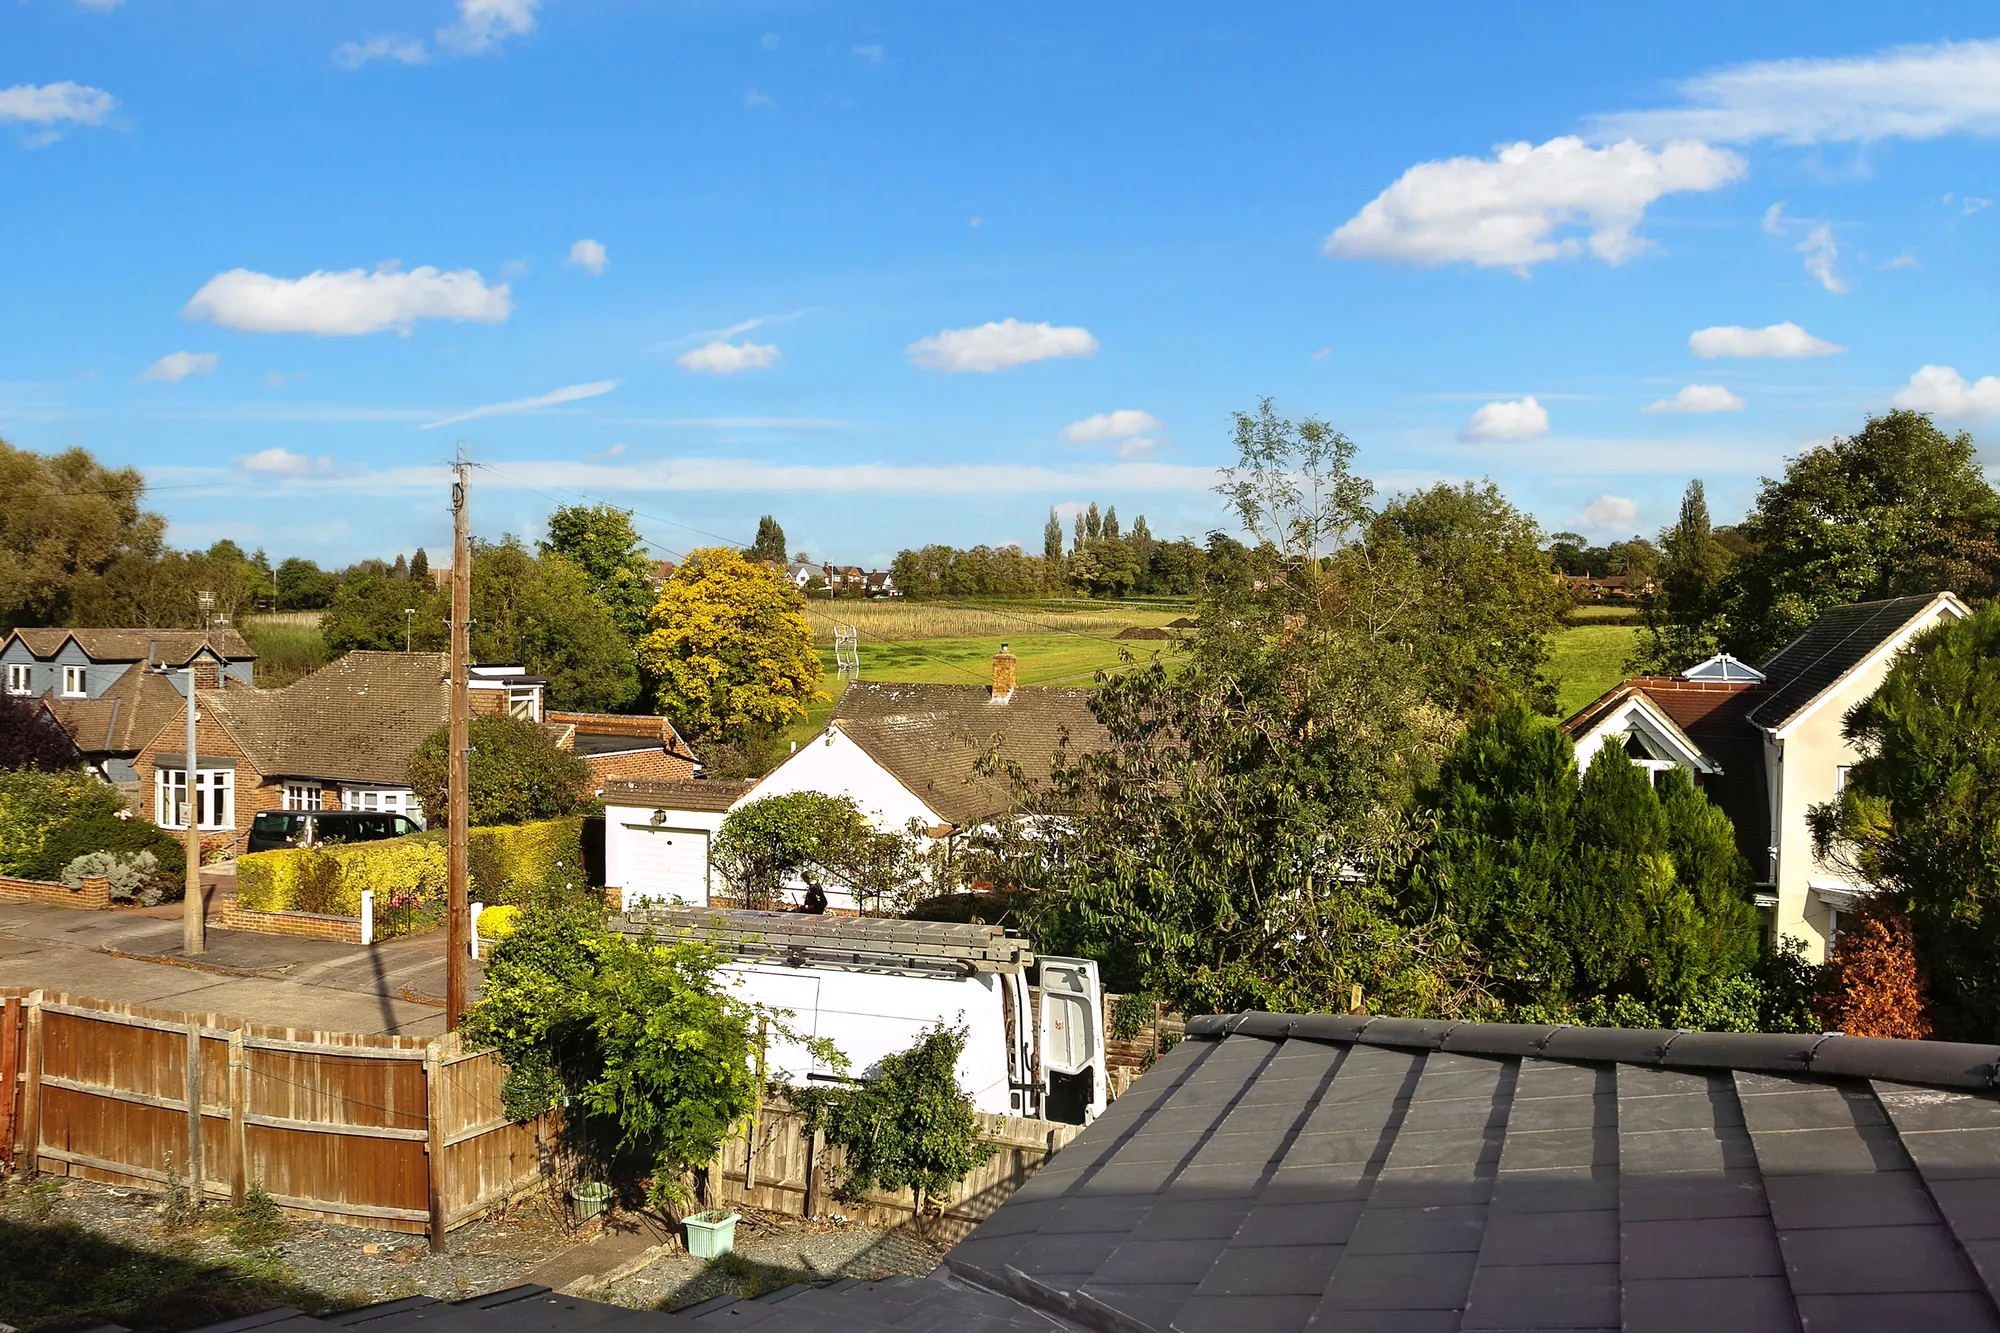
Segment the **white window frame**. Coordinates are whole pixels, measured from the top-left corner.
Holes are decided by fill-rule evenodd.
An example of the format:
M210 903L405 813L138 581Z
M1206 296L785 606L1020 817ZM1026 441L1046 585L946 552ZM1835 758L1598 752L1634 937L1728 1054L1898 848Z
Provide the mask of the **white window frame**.
M1834 787L1835 796L1843 795L1848 784L1851 769L1851 765L1837 765L1835 768Z
M222 831L234 829L233 769L196 769L195 780L196 812L201 830ZM162 767L155 770L155 822L161 828L186 829L186 770Z
M414 807L414 793L406 789L355 788L342 788L341 809L408 815Z
M283 809L287 811L316 811L322 808L323 792L317 784L287 782L283 789Z
M84 697L87 693L87 671L84 666L66 665L62 667L61 696L67 698Z
M6 682L6 693L23 696L32 694L32 664L24 663L11 663L7 665Z

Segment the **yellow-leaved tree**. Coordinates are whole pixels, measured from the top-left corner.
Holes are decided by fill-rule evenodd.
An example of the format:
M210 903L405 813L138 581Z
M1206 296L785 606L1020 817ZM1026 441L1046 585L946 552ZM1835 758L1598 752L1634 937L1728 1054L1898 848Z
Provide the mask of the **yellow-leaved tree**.
M653 683L660 709L684 735L700 740L737 742L774 731L803 718L809 704L826 700L818 688L823 669L804 610L804 598L782 569L754 563L733 548L695 549L662 588L650 616L651 631L638 644L639 663Z

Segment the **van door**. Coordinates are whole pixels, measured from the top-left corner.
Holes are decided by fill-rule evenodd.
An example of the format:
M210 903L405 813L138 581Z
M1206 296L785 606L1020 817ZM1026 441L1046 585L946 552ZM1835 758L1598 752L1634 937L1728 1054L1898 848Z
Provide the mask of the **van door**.
M1106 1108L1106 1080L1102 1026L1102 995L1095 961L1044 956L1039 959L1041 1001L1040 1046L1044 1118L1071 1124L1086 1124Z

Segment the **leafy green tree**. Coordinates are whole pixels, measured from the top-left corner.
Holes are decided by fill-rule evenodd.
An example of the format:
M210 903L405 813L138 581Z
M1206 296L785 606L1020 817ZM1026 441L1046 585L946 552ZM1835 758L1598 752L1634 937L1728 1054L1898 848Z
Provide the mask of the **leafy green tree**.
M834 1192L845 1201L860 1201L872 1190L914 1190L919 1213L943 1204L964 1177L995 1154L995 1146L980 1142L978 1121L968 1096L957 1086L956 1067L969 1035L965 1027L950 1027L939 1020L906 1051L884 1057L860 1087L827 1097L823 1118L828 1143L844 1148L845 1171Z
M114 584L158 559L166 520L141 509L145 482L137 468L108 469L82 448L47 456L14 448L0 440L0 494L8 498L0 510L0 628L24 625L103 624L116 621L79 616L88 609L115 616L121 605Z
M413 651L438 652L448 647L449 590L395 580L381 561L369 561L347 570L320 625L328 652L335 658L353 650L402 651L407 644Z
M642 541L631 524L631 513L608 505L586 506L560 506L550 515L547 538L538 544L540 554L559 554L583 569L590 591L611 615L613 621L629 639L645 634L648 616L653 604L652 569Z
M1121 530L1114 505L1107 508L1103 520L1101 536L1104 541L1118 541L1121 536Z
M778 564L786 563L786 541L784 532L774 516L766 514L760 518L756 535L748 554L750 559Z
M1094 543L1103 538L1103 525L1101 516L1096 502L1091 501L1082 519L1085 544Z
M35 770L45 772L58 772L80 767L83 759L68 734L45 709L38 698L0 693L0 771Z
M1665 674L1677 673L1716 654L1721 648L1716 632L1721 586L1732 559L1728 549L1714 537L1702 481L1691 480L1684 494L1676 524L1661 533L1662 564L1657 595L1645 600L1646 626L1642 640L1627 669Z
M1845 865L1859 881L1879 886L1891 907L1909 916L1918 961L1931 986L1934 1027L1941 1038L1989 1042L2000 1039L2000 809L2000 607L1989 603L1964 620L1937 625L1914 641L1891 667L1880 690L1848 714L1844 733L1861 753L1839 798L1811 811L1815 842L1821 856Z
M1043 535L1044 542L1043 555L1045 562L1052 567L1059 567L1063 556L1064 544L1063 532L1054 507L1050 507Z
M502 1094L506 1114L519 1121L565 1106L564 1130L595 1167L614 1180L644 1181L656 1205L685 1207L692 1202L689 1173L712 1162L724 1139L757 1102L756 1056L759 1020L789 1036L776 1017L736 999L716 975L720 959L711 950L690 941L629 940L606 929L601 909L550 905L523 912L513 933L492 947L481 997L460 1026L467 1041L495 1046L508 1070ZM824 1042L814 1043L822 1055L834 1054Z
M412 580L420 583L429 581L430 577L429 559L425 548L419 547L411 559L409 565L409 576Z
M276 571L278 610L298 610L321 609L330 605L339 589L339 576L323 570L313 561L298 557L291 557L281 562Z
M1766 479L1740 535L1756 548L1737 561L1727 581L1727 606L1716 628L1725 649L1755 662L1790 640L1832 606L1950 588L1971 597L1988 597L2000 588L2000 496L1984 477L1970 433L1947 436L1923 413L1899 410L1869 419L1861 431L1792 459L1782 480Z
M864 903L898 905L915 899L927 868L923 831L919 826L899 832L877 830L851 797L802 790L758 799L728 813L714 841L712 859L748 907L765 907L780 901L784 883L794 875L806 874L847 887Z
M512 537L497 545L480 544L475 550L472 574L473 627L470 644L476 661L518 663L548 680L551 701L559 707L598 711L621 708L637 698L639 687L634 650L603 603L593 594L588 574L577 564L552 550L535 559ZM430 594L421 584L400 585L408 592Z
M516 824L559 817L587 807L592 783L590 770L583 757L557 748L551 733L533 722L509 717L474 717L469 722L468 823L473 826ZM447 808L448 727L441 727L419 744L410 762L407 778L429 820L435 824L443 819Z
M804 717L808 704L825 700L817 687L824 670L804 613L804 598L782 571L753 563L732 548L696 548L662 589L652 620L653 629L638 645L640 665L656 683L657 703L685 736L706 739L753 731L774 731Z

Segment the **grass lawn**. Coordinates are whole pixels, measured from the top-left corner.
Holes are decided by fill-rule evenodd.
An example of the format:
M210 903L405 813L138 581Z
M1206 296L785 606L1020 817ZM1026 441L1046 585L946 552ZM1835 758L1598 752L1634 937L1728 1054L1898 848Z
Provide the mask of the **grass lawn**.
M1120 641L1067 634L1029 634L1004 637L952 638L870 642L864 634L860 646L861 679L953 684L989 684L992 660L1004 642L1017 657L1020 684L1089 686L1095 671L1121 667L1121 650L1128 650L1135 662L1148 662L1155 651L1172 649L1171 642L1146 640ZM820 650L830 680L835 668L832 648Z
M1549 670L1557 680L1561 713L1568 717L1626 677L1624 662L1634 649L1640 629L1630 625L1589 625L1565 630L1552 637L1549 659Z

